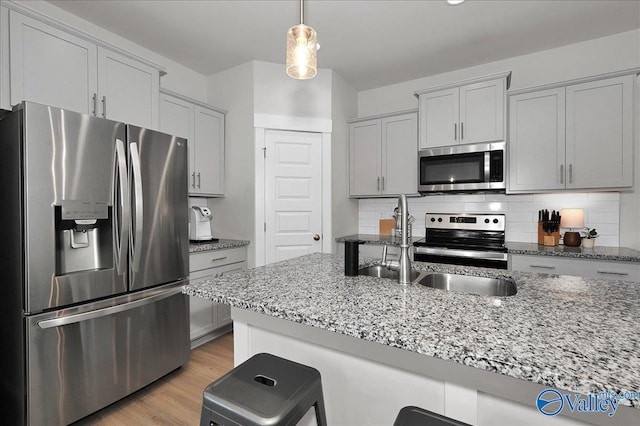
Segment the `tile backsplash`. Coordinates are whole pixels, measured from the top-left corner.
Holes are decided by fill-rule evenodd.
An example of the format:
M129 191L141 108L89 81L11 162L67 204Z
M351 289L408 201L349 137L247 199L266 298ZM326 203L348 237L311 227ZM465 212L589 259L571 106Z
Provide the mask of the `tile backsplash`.
M559 210L566 208L580 208L584 209L585 226L597 229L599 236L597 244L603 246L619 246L620 193L603 193L568 193L515 195L495 194L475 194L433 195L416 198L409 198L409 211L415 218L412 231L413 236L424 236L425 223L424 218L425 213L502 213L506 215L506 241L537 243L537 231L538 209ZM378 198L376 199L360 199L359 204L359 234L378 234L379 219L392 217L394 209L397 205L397 198Z

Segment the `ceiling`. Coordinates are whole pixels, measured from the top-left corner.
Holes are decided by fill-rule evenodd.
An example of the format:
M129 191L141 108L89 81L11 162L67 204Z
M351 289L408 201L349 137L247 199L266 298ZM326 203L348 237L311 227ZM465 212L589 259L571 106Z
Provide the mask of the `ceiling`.
M305 5L305 23L316 30L321 48L318 54L319 67L333 69L356 90L364 90L539 51L640 28L640 0L468 0L460 6L450 6L443 0L384 1L306 0ZM150 0L111 1L99 0L49 0L55 5L205 75L209 75L252 60L257 60L284 64L286 33L289 27L300 22L299 0L234 0L230 1Z

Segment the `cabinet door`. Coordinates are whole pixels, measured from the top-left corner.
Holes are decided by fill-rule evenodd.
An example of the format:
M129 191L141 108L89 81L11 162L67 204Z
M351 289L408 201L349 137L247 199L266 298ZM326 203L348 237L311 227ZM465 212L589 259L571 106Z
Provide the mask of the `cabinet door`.
M199 106L195 106L194 144L193 145L194 153L195 189L189 192L196 194L203 195L224 195L225 158L224 139L225 119L224 114L208 109Z
M448 146L460 144L459 113L460 108L459 99L459 88L453 88L435 92L419 95L420 123L419 135L420 139L420 149L442 146Z
M566 109L567 165L568 169L567 188L608 188L632 186L633 148L633 86L635 75L627 76L567 86L566 90L567 102Z
M5 109L11 109L9 93L10 91L9 64L9 13L8 9L4 7L0 7L0 108Z
M84 40L13 11L9 11L10 41L11 106L24 100L28 100L86 114L94 114L94 105L93 98L97 91L97 46Z
M381 163L381 121L377 119L353 123L349 124L350 142L350 196L356 196L379 195L381 192L381 180L382 176Z
M493 80L471 84L460 87L460 130L459 143L464 144L472 143L501 141L505 140L504 136L505 116L505 103L506 79Z
M110 119L151 129L158 129L159 72L151 67L104 48L98 48L98 91L101 116Z
M564 189L565 137L565 103L564 88L560 88L511 96L509 100L510 116L508 154L509 158L509 177L508 186L510 192Z
M192 192L195 188L194 153L193 125L194 121L194 105L190 103L163 93L160 93L160 121L159 123L160 131L170 134L186 138L188 141L189 181L189 186L188 191Z
M190 296L190 339L193 340L206 334L214 330L217 324L217 303L198 297ZM192 281L200 279L213 278L214 273L212 269L203 270L190 273L190 280Z
M383 179L381 187L385 194L417 193L417 157L418 153L417 140L417 113L411 113L382 119L381 125L382 133L382 175Z

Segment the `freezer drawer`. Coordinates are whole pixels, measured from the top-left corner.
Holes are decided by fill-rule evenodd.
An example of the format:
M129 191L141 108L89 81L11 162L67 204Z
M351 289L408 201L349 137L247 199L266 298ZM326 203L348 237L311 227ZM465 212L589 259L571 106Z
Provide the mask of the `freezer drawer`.
M120 399L150 383L186 363L190 355L188 315L189 309L187 297L179 293L181 287L174 287L166 291L156 293L148 297L117 305L61 316L58 311L27 318L27 423L31 425L61 425L71 423Z

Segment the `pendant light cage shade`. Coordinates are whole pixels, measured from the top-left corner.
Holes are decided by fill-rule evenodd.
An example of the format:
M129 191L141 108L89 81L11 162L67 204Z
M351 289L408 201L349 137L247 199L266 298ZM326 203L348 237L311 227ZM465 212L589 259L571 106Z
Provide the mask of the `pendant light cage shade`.
M286 71L289 76L296 79L309 79L314 77L317 73L317 35L314 29L301 23L290 28L287 34L286 67Z

